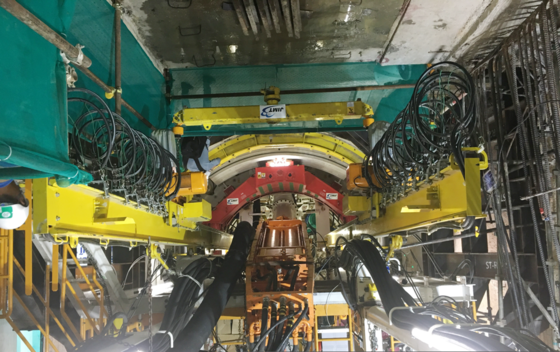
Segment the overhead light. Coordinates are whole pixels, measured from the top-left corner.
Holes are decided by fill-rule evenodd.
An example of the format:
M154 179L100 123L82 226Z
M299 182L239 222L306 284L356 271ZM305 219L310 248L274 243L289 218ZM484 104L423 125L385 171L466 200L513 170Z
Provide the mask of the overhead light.
M238 45L229 45L228 48L229 52L233 54L235 54L238 48Z
M267 162L266 165L268 167L281 167L290 166L294 164L293 160L289 160L284 156L277 156L279 157L275 157L272 161Z

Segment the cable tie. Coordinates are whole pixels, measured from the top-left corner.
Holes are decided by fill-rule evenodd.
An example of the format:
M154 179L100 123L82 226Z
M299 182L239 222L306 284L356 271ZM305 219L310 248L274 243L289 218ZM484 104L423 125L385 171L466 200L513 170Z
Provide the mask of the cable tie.
M201 290L203 289L203 285L197 280L195 279L191 276L187 274L180 274L179 277L186 277L190 279L196 283L200 288Z
M78 56L75 62L77 62L75 63L81 67L84 56L82 49L86 47L77 43L76 47L78 50L79 51Z

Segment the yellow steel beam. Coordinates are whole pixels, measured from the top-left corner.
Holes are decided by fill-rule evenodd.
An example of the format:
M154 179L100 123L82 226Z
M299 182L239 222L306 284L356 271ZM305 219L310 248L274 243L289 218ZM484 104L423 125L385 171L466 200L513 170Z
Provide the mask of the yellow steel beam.
M285 134L263 135L246 135L237 137L222 143L209 151L209 159L221 158L221 165L225 164L231 160L242 155L259 150L276 146L287 147L296 147L319 151L326 154L331 157L346 163L361 163L365 155L358 149L340 139L321 133L303 133L299 134Z
M55 183L49 184L48 179L35 179L34 184L34 204L33 222L35 233L50 234L60 243L68 243L71 238L76 237L92 238L105 242L115 240L134 243L147 243L150 238L152 242L157 243L176 245L205 245L214 248L229 248L231 237L205 228L195 231L189 231L198 225L194 222L187 220L191 213L196 212L199 218L209 218L208 211L212 209L200 203L187 203L184 208L174 203L170 206L171 214L167 219L159 215L148 212L146 207L137 205L133 202L126 204L123 198L111 195L105 199L103 192L86 186L72 186L65 188L58 187ZM179 226L170 226L174 212ZM191 212L190 206L194 207Z
M377 235L383 235L418 228L432 226L439 223L454 221L458 222L468 217L482 218L481 194L480 171L481 163L478 158L465 158L465 179L460 171L450 167L441 170L442 179L432 179L430 183L423 182L417 191L410 192L406 197L388 205L382 209L378 218L352 227L354 231ZM342 229L328 234L328 246L334 246L338 236L345 236L349 233L349 229ZM374 204L379 211L379 197L375 197ZM360 217L361 222L367 220L370 214L365 214Z
M336 316L347 315L348 313L348 305L346 304L330 304L326 305L316 304L318 305L314 305L315 310L315 314L318 316Z
M185 108L174 115L174 122L180 125L189 126L203 126L207 131L214 125L245 124L254 124L272 122L276 123L281 122L291 122L310 121L333 120L340 125L344 119L359 119L363 116L370 116L374 114L371 106L360 101L354 102L317 103L305 104L286 104L286 118L276 119L262 119L260 115L260 106L213 107L207 108Z

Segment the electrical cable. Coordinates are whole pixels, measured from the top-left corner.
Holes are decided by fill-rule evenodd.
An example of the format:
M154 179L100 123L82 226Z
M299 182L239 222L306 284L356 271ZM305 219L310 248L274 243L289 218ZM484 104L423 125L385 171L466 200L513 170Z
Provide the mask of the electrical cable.
M263 344L266 339L266 338L274 329L278 327L286 321L291 318L303 312L303 310L301 306L300 309L292 314L286 315L281 318L273 325L269 328L263 333L261 333L261 337L259 341L253 346L253 351L257 351L261 344Z
M111 111L105 101L95 93L87 89L79 88L70 88L68 92L68 112L71 123L71 155L79 168L89 172L94 178L92 185L101 184L104 192L124 196L126 201L133 199L138 203L148 206L149 211L164 215L168 214L165 203L176 197L181 185L180 164L176 157L154 140L134 129L127 123L123 117ZM70 115L77 115L75 119Z
M474 320L454 299L444 296L438 297L433 301L418 307L410 295L396 282L385 268L386 264L380 253L371 242L360 240L345 241L346 243L344 249L338 257L340 266L348 272L359 270L357 263L362 263L371 275L377 287L383 307L387 314L391 316L392 324L399 328L411 331L416 328L426 331L436 325L440 325L440 321L433 318L434 316L449 320L455 323L460 324L473 324ZM499 340L472 331L471 325L468 329L445 325L434 330L432 334L448 339L460 348L467 350L480 351L502 351L513 350L514 348L501 344ZM531 341L535 339L530 336L521 338L517 337L516 347L521 347L530 351L543 349L535 349L536 345L542 347L539 341ZM394 309L407 306L411 309L415 307L413 312L409 310ZM347 299L347 302L351 307L355 305L353 301ZM337 238L337 246L339 242Z

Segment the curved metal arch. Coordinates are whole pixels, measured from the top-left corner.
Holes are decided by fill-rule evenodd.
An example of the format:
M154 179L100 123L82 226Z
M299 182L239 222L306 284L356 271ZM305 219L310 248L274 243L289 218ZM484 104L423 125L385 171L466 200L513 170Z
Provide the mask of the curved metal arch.
M321 133L302 133L300 134L254 135L235 136L225 140L211 147L209 154L210 160L219 157L221 161L220 165L215 169L210 177L215 184L219 184L240 173L256 167L258 162L279 155L286 155L295 159L301 159L303 165L320 169L341 179L345 177L346 168L348 164L361 162L365 156L357 147L345 140L329 134Z
M303 166L289 166L287 171L283 171L282 168L258 168L255 175L253 175L246 180L231 193L221 200L219 204L213 209L212 218L207 224L214 228L224 230L234 216L245 206L266 195L278 193L292 193L305 195L317 199L339 215L342 219L346 218L343 212L343 195L320 179L309 172L305 170ZM262 178L258 175L269 175Z

